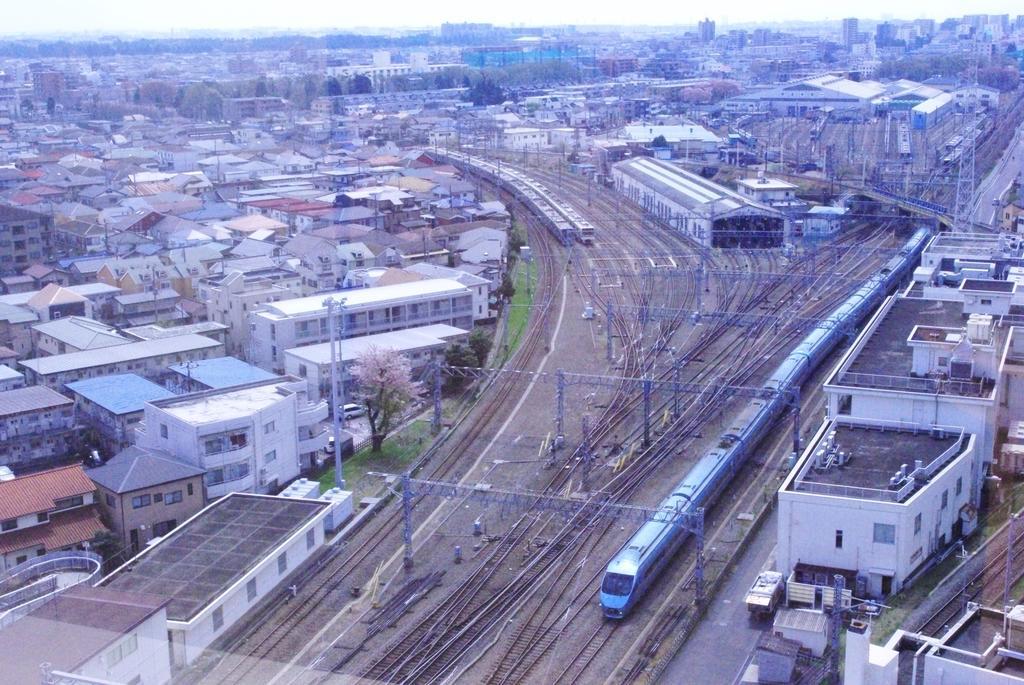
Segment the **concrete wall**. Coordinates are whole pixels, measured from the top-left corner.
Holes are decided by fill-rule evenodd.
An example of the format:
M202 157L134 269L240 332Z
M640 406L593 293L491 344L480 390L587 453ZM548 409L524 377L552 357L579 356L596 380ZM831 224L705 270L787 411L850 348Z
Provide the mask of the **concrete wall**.
M161 685L170 681L170 652L167 637L167 619L165 609L161 609L141 624L131 633L120 638L84 664L74 673L88 677L102 679L119 683L128 683L138 676L140 685ZM138 647L118 663L108 666L108 654L117 646L129 640L134 636Z
M269 554L222 595L203 608L194 618L187 622L168 621L168 629L181 631L182 642L173 646L179 652L173 655L177 663L192 663L208 645L229 629L265 596L286 586L290 575L304 563L324 542L322 519L329 513L326 507L282 545ZM213 613L219 606L223 612L223 625L215 630L213 623ZM252 600L248 599L247 584L252 579L256 579L256 595ZM283 553L287 554L287 569L281 574L278 569L278 558ZM314 538L312 547L307 546L307 531L312 531Z
M882 596L881 576L893 576L893 592L901 588L905 579L938 548L943 535L946 546L952 541L952 529L962 507L970 501L974 465L974 440L973 435L959 456L924 487L903 503L887 502L793 491L788 485L780 491L778 500L777 563L779 569L787 576L798 562L857 571L869 577L869 595ZM895 525L895 540L893 544L873 542L875 523ZM843 530L842 549L836 549L836 533ZM947 493L947 505L941 506L943 492ZM921 527L916 529L915 520L920 515ZM914 455L908 454L908 460L912 465ZM956 487L960 479L960 493Z

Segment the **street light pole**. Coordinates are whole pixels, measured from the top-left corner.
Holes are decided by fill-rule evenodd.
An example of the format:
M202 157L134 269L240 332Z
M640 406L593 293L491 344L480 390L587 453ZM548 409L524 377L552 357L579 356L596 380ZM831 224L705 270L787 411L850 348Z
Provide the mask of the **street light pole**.
M340 343L340 335L336 336L335 323L335 304L341 313L344 299L337 303L333 297L327 297L324 301L327 311L327 316L330 350L332 419L334 436L334 446L335 486L341 489L345 488L342 457L341 438L340 434L343 427L343 406L340 401L339 394L339 383L341 375L339 371Z

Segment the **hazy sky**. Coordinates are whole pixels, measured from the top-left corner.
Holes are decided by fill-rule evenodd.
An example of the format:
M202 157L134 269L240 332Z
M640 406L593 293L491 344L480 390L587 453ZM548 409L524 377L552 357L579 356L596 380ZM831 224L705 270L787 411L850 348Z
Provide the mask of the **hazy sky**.
M85 0L0 0L0 34L139 33L164 33L174 30L210 29L220 31L237 31L251 28L284 30L292 28L312 31L328 29L373 26L435 26L444 21L477 21L501 24L549 25L554 24L641 24L654 25L691 24L707 13L722 25L741 22L838 19L850 15L868 18L942 18L970 13L1024 13L1022 0L984 0L978 4L955 0L848 0L844 2L823 2L819 0L734 0L715 4L716 12L707 12L710 4L677 0L634 3L613 0L393 0L377 2L362 0Z

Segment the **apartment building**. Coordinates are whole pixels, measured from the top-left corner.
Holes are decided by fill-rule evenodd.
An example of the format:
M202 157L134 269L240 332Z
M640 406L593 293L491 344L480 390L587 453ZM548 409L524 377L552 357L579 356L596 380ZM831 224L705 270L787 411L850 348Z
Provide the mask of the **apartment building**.
M198 334L187 334L179 336L135 342L111 347L29 359L19 362L29 383L60 390L70 382L122 373L133 373L157 379L166 374L166 367L175 363L223 356L224 344Z
M6 205L0 205L0 276L18 274L34 263L42 262L48 259L51 237L51 219L45 215Z
M205 471L207 494L212 499L234 492L271 493L314 465L316 455L326 444L327 432L318 425L328 417L327 402L309 402L306 380L288 376L222 389L213 389L150 402L145 405L145 420L136 430L136 442L140 447L170 452L180 459Z
M146 402L175 396L171 391L136 374L117 374L67 383L67 390L74 400L79 422L92 430L102 455L107 458L135 443L134 427L142 421L144 406Z
M201 279L198 285L198 296L206 305L207 314L210 320L228 326L226 345L227 352L232 355L247 357L250 345L250 315L259 305L295 298L302 294L301 277L295 272L270 265L249 270L231 270L224 274Z
M436 324L397 331L351 338L336 346L336 354L340 365L339 396L352 397L353 387L350 372L352 366L366 350L374 348L399 350L409 361L413 374L420 374L436 360L443 360L445 351L450 345L465 341L469 335L469 331L442 324ZM331 389L331 357L330 342L285 350L285 373L308 380L310 397L323 398L330 401Z
M471 331L474 321L473 292L463 285L449 279L433 279L380 287L355 289L267 304L251 315L253 342L253 361L261 367L279 372L284 368L284 350L307 345L327 342L329 338L326 299L331 296L339 305L338 331L343 338L347 338L440 323Z
M28 386L0 392L0 466L21 468L56 462L64 459L77 443L77 427L73 401L50 388L39 386Z

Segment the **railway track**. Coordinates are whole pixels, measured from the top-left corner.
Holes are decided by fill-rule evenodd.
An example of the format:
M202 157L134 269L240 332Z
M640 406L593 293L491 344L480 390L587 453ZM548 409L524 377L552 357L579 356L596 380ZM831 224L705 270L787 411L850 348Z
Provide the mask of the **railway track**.
M449 642L441 652L435 650L425 652L420 659L429 665L426 670L388 671L394 666L386 655L363 674L379 678L383 673L393 682L431 682L442 675L466 649L473 642L496 625L511 607L505 606L494 617L482 617L478 615L464 615L464 622L454 621L460 628L454 642ZM512 639L512 645L529 643L531 635L552 635L551 626L545 628L534 623L520 632L518 637ZM641 484L649 474L638 474L635 468L631 475L625 477L624 487L616 491L616 495L624 496ZM519 672L510 673L499 663L488 680L500 682L505 681L513 675L518 676ZM522 664L524 653L505 660L508 664ZM567 535L577 536L581 534L579 529L567 527ZM543 653L550 644L549 639L540 642ZM564 549L574 548L579 541L575 537L572 544L565 544ZM583 522L582 529L592 527L593 520ZM426 629L422 625L410 632L415 633ZM472 631L465 629L469 625L475 626ZM532 582L535 576L528 579Z

